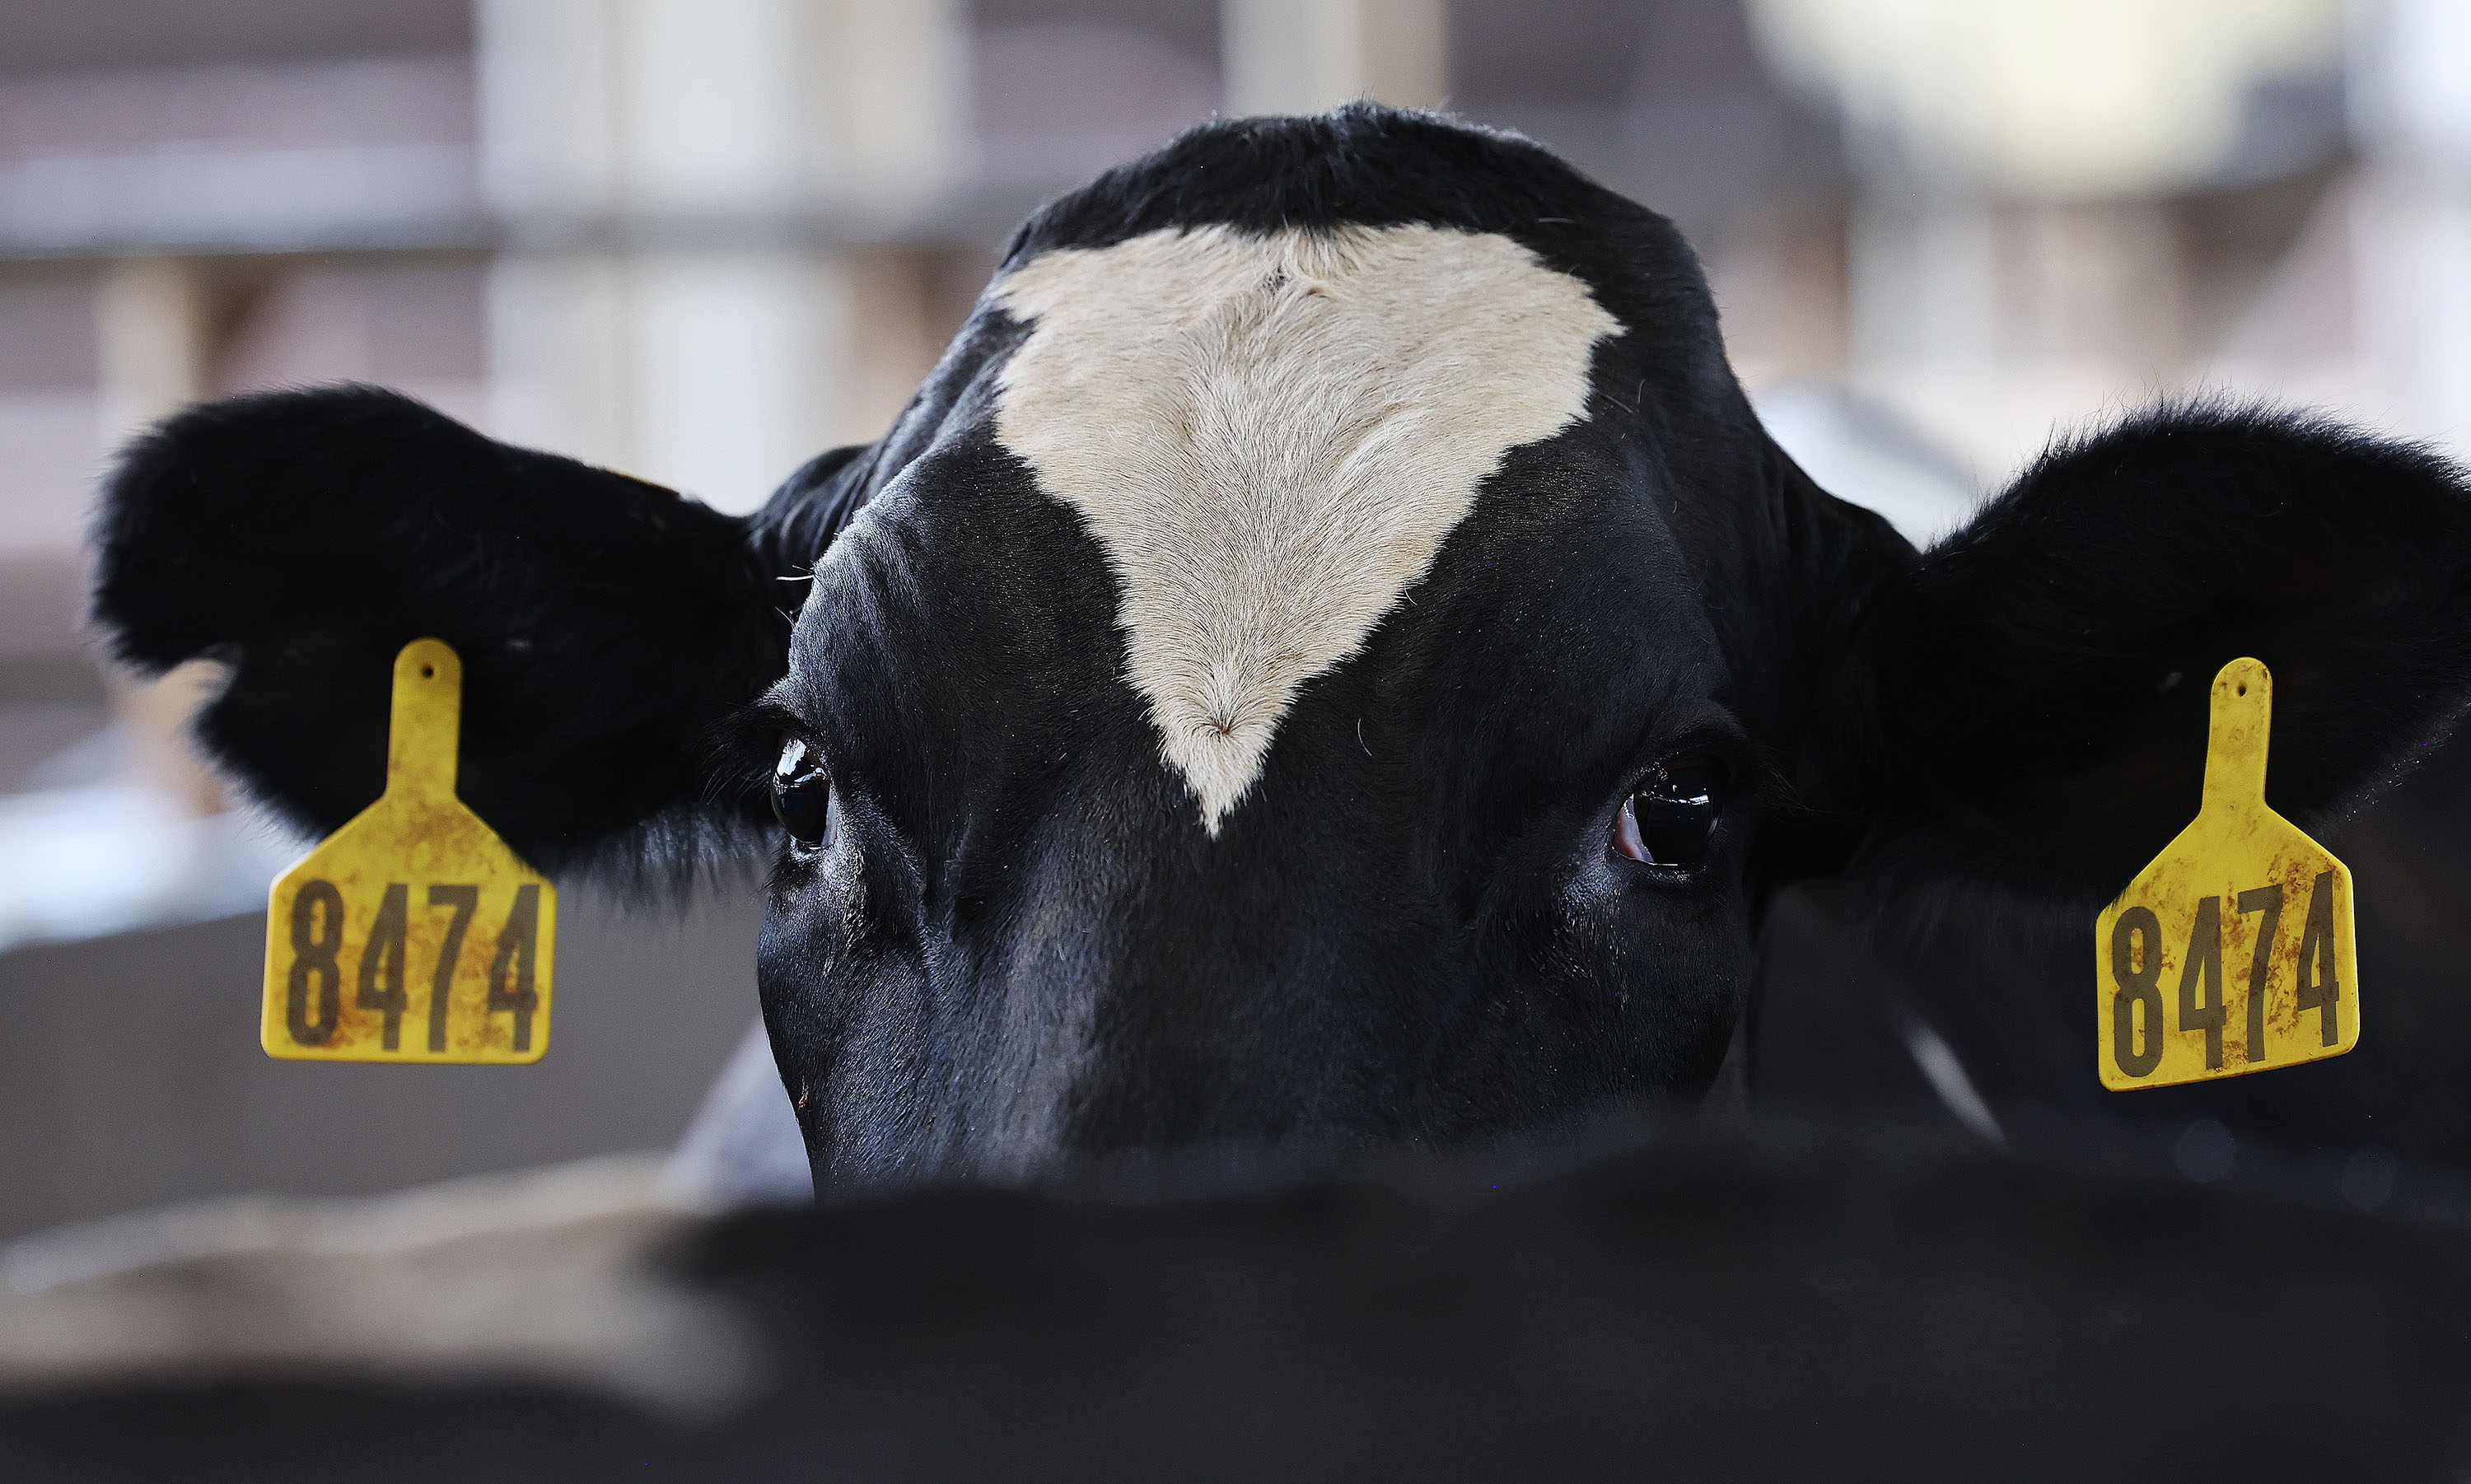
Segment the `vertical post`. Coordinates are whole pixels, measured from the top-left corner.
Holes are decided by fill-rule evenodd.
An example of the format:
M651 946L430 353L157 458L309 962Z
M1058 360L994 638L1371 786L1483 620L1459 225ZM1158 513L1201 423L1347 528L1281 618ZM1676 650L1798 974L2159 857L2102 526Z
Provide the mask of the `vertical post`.
M100 414L106 447L117 447L132 435L208 393L213 323L211 288L197 263L186 259L151 257L118 260L106 266L95 292ZM134 739L138 775L185 811L199 817L220 812L224 803L221 786L181 735L189 718L207 695L218 671L212 664L193 661L151 681L137 681L115 670L110 673L115 719Z
M812 172L826 193L882 203L927 199L967 174L971 67L969 6L962 0L809 0L812 13L807 41L812 62L812 116L806 127L817 146Z
M2001 295L1993 217L1977 194L1944 183L1883 171L1871 178L1848 215L1847 287L1849 299L1850 359L1856 374L1881 379L1909 374L1918 367L1945 368L1975 380L1992 371L2000 344L1996 326Z
M798 464L834 441L874 437L884 431L863 370L879 313L905 323L911 306L863 292L882 254L816 249L800 242L822 213L895 214L949 189L962 164L967 45L961 0L482 0L483 177L518 246L493 266L489 301L493 412L500 436L558 449L679 487L726 511L751 510Z
M106 444L113 446L150 423L206 394L210 323L207 288L196 263L179 258L141 257L108 262L97 284L95 301L101 409Z
M2459 458L2471 450L2471 98L2459 83L2471 60L2471 10L2450 0L2389 0L2363 10L2350 53L2349 98L2364 158L2350 235L2364 389L2402 433L2434 440Z
M1228 106L1233 114L1314 113L1361 97L1408 107L1439 107L1447 93L1447 26L1445 0L1221 0Z

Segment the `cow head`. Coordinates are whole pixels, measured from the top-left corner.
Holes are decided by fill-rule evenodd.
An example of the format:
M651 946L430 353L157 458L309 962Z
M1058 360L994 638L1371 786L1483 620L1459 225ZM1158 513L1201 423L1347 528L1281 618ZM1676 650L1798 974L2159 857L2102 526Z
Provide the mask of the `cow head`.
M1879 520L1823 494L1767 439L1728 370L1703 277L1672 226L1519 141L1361 106L1324 118L1212 124L1047 209L1024 228L953 348L884 440L820 458L743 522L612 473L499 445L389 393L357 388L244 399L185 412L129 452L102 516L99 613L140 667L213 654L232 667L200 736L261 797L313 829L331 829L378 791L390 654L422 633L456 644L466 662L465 798L547 869L713 859L756 838L773 860L760 958L764 1011L820 1179L1030 1171L1077 1156L1267 1141L1300 1147L1460 1141L1708 1086L1741 1018L1763 896L1800 874L1901 870L1990 881L2083 908L2111 893L2194 812L2212 670L2252 652L2278 673L2273 798L2303 820L2358 796L2451 719L2471 687L2471 504L2438 460L2297 418L2243 411L2166 411L2053 452L1961 533L1920 557Z

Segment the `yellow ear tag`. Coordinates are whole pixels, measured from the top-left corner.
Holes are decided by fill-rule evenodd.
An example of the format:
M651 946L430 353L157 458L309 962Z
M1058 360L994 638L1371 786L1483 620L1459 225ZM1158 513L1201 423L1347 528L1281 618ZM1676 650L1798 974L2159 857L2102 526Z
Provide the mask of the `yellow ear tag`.
M2157 1087L2264 1071L2343 1054L2354 1047L2360 1027L2351 875L2341 861L2266 805L2264 791L2271 715L2271 672L2255 658L2226 664L2214 679L2202 801L2199 814L2096 920L2098 1060L2102 1083L2112 1091Z
M290 1059L447 1063L531 1063L543 1056L549 1040L556 893L456 796L461 677L459 656L443 642L424 638L404 647L394 665L386 789L381 797L272 883L260 1042L270 1056Z

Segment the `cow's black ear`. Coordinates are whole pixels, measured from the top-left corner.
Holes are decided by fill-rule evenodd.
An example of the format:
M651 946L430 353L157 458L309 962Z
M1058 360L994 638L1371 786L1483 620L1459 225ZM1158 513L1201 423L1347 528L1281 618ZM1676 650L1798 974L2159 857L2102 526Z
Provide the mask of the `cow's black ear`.
M547 871L700 860L764 808L745 787L708 789L703 764L712 729L783 672L791 597L741 522L651 484L576 461L502 445L412 400L376 389L349 387L238 398L182 412L130 446L106 483L98 527L96 613L123 660L150 671L200 656L226 662L229 681L198 719L197 736L256 796L311 832L330 832L381 792L392 655L409 640L435 635L459 651L465 672L459 793L520 853Z
M2202 781L2210 681L2223 663L2247 654L2264 661L2275 677L2268 793L2274 808L2305 827L2365 798L2446 731L2471 699L2471 497L2459 471L2425 451L2285 412L2186 407L2160 411L2051 451L1965 527L1907 568L1867 585L1829 675L1800 780L1804 801L1846 832L1855 863L1993 882L2081 905L2109 899L2196 814Z

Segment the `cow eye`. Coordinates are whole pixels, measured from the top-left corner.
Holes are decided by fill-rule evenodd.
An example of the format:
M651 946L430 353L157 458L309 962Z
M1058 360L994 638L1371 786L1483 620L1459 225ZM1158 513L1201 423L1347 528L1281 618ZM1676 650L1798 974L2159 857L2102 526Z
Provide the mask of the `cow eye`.
M1712 758L1694 754L1669 761L1643 788L1624 801L1615 822L1614 844L1620 853L1636 861L1683 871L1696 870L1705 863L1711 846L1727 778L1724 766Z
M772 808L785 830L799 846L813 850L829 843L834 821L832 782L814 750L803 739L786 739L772 778Z

